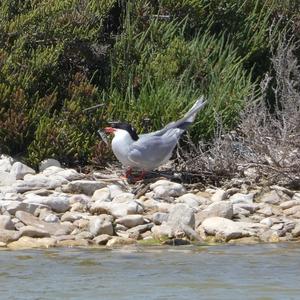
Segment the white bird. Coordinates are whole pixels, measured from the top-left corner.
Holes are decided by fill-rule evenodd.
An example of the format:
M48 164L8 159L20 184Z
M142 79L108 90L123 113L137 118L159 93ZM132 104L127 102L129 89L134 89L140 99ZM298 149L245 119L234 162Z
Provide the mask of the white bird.
M112 141L112 149L115 156L127 170L126 175L127 179L131 175L132 169L138 169L142 171L142 176L138 179L143 178L146 171L150 171L167 162L171 157L174 149L181 135L186 129L195 119L198 112L206 103L204 97L200 97L195 103L190 110L186 113L184 117L177 121L168 124L160 130L145 134L138 135L133 127L127 123L115 123L110 127L105 127L105 132L114 134Z

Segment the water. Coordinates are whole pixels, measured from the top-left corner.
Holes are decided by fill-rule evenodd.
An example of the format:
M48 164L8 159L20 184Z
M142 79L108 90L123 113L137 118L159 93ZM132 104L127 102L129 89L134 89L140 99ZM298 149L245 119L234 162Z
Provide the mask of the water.
M15 251L0 251L0 299L44 300L49 299L148 299L190 299L258 299L262 300L277 299L300 299L300 244L271 244L240 246L205 246L201 247L189 246L172 247L130 248L121 250L87 249L59 249Z

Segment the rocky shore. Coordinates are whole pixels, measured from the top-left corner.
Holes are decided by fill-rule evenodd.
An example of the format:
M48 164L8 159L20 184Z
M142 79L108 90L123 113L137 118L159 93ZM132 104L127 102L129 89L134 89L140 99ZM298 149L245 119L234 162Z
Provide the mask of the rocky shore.
M14 249L53 247L100 246L112 247L138 243L147 245L158 244L178 245L192 243L210 243L214 242L243 243L276 242L297 240L300 235L300 191L295 191L279 186L258 186L244 180L235 180L223 188L209 187L201 188L196 185L184 185L164 179L158 179L151 183L139 187L127 184L124 180L104 178L97 172L88 175L80 173L73 169L62 168L58 162L50 159L43 162L38 173L20 162L16 162L10 157L2 155L0 159L0 247Z

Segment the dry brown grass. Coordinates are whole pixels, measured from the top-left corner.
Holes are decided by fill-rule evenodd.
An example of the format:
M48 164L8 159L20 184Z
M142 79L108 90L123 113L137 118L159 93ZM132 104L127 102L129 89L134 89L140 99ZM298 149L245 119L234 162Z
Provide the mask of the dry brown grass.
M196 146L191 143L188 151L179 151L179 168L188 174L200 177L206 181L211 181L215 184L219 184L233 177L245 177L253 181L281 184L295 188L300 188L300 71L297 59L294 54L298 46L290 39L284 38L274 52L272 60L273 68L272 73L266 75L260 86L261 90L260 97L249 99L249 104L241 114L240 122L234 131L225 134L220 124L213 141L208 144L200 143ZM270 104L270 95L272 95L272 103Z

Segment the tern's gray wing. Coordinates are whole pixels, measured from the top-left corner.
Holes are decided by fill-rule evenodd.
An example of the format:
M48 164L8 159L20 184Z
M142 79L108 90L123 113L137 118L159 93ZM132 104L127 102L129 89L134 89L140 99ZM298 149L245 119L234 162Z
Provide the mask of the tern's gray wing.
M155 168L170 159L172 152L175 147L177 143L177 136L175 133L174 135L160 136L148 136L140 139L132 144L129 151L128 155L128 159L134 163L138 167L145 170L151 170Z

